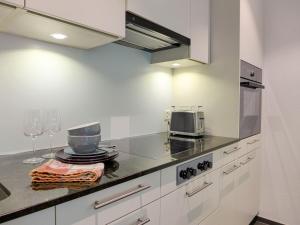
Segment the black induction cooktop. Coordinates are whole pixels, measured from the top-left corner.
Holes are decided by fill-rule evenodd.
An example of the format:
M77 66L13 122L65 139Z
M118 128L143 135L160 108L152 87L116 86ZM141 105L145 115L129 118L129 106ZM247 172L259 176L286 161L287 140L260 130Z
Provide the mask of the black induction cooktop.
M205 145L204 137L200 138L189 137L183 136L172 136L167 133L164 133L159 136L156 134L137 137L133 137L129 139L125 139L110 141L109 144L117 146L118 150L122 152L152 159L177 158L177 155L182 154L187 151L191 152L194 151L204 151L204 143Z

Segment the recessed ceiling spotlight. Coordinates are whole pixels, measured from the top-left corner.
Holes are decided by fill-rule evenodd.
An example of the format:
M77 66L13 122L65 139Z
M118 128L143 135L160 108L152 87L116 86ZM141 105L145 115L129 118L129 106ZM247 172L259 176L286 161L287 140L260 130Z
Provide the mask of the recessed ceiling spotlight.
M174 63L173 62L172 67L180 67L182 65L178 63Z
M67 36L61 33L54 33L50 35L52 37L59 40L62 40L67 38Z

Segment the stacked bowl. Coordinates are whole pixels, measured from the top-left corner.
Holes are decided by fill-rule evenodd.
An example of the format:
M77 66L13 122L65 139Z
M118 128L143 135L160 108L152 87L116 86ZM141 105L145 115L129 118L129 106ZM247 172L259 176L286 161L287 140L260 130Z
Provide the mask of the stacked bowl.
M86 124L75 127L68 129L68 143L69 145L75 153L82 154L87 154L92 153L96 151L101 140L101 130L100 123L98 122L93 122L95 123Z
M99 163L111 161L115 159L119 154L115 147L111 146L106 147L104 146L98 147L101 140L101 130L99 121L94 123L86 124L75 127L68 129L68 141L69 147L61 150L57 151L55 157L58 161L69 164L78 164L83 165Z

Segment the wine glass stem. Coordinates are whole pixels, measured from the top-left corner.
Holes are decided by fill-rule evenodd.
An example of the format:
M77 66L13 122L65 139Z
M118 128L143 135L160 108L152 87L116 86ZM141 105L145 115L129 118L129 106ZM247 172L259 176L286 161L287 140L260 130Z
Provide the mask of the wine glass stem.
M32 138L32 143L33 153L35 153L36 149L36 137L32 136L31 140Z
M53 152L53 135L49 135L50 146L50 150L52 154Z

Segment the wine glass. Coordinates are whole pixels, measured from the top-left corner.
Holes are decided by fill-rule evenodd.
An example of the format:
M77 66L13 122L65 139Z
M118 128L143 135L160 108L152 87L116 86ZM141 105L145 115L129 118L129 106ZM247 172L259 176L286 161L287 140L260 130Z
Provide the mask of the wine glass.
M30 110L26 112L25 111L24 120L24 135L31 138L32 142L33 153L35 153L36 149L36 141L37 137L43 134L43 127L42 114L40 110ZM35 164L40 163L45 160L39 157L32 157L34 158L25 159L23 162L23 163L30 164Z
M48 133L50 144L50 149L51 153L43 155L42 157L46 159L51 159L55 158L55 154L53 151L53 136L57 133L61 131L61 119L60 114L57 110L53 109L49 110L48 109L45 113L45 122L44 131L47 135Z

